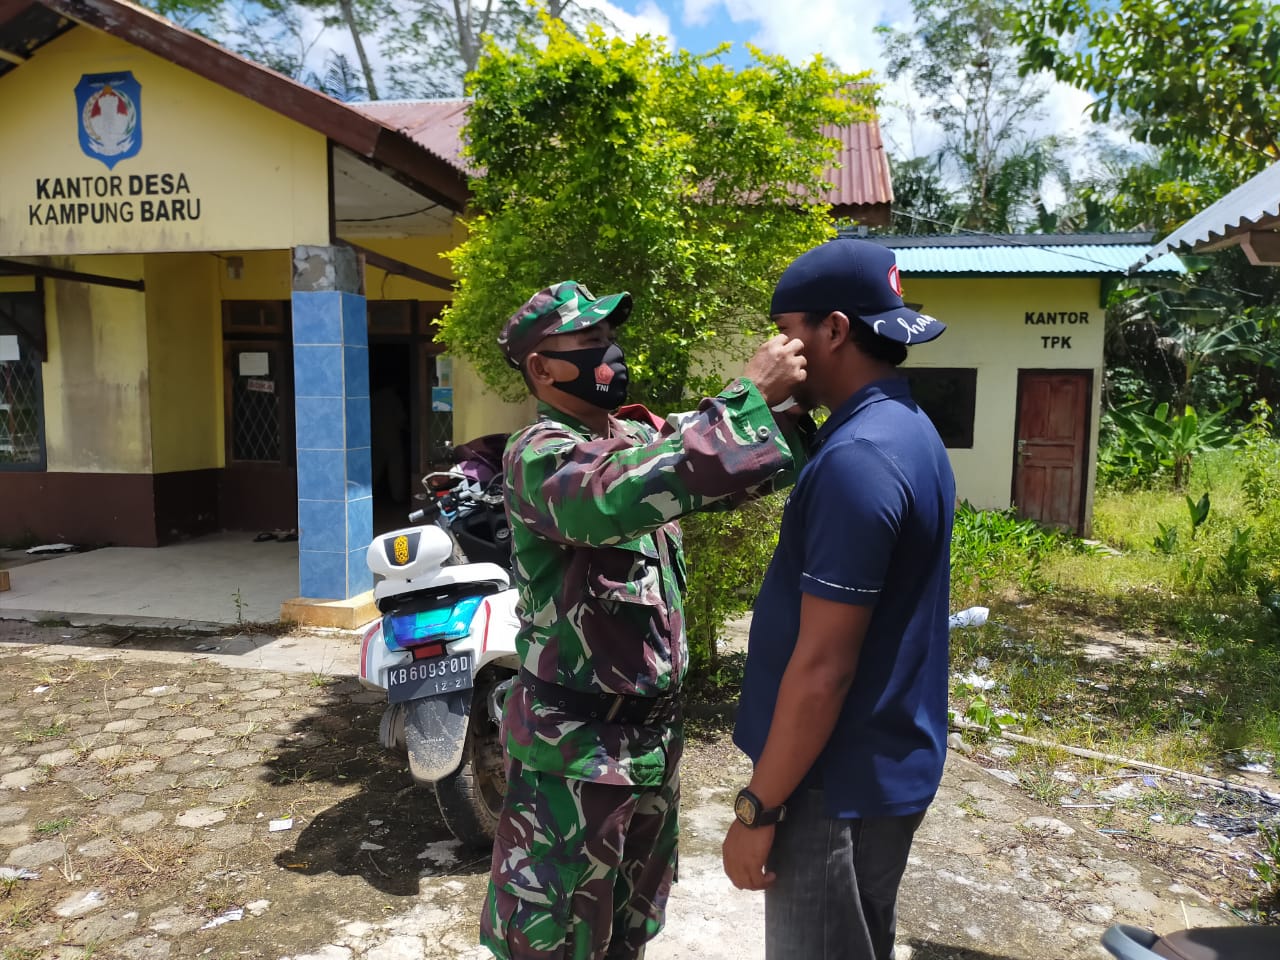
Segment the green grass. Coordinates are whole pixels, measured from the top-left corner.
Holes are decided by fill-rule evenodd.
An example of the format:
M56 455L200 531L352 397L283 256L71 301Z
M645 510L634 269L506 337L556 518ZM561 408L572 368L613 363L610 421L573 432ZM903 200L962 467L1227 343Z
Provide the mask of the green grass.
M21 741L28 744L59 737L66 733L69 728L65 723L58 721L44 726L36 727L25 725L18 731L17 738Z
M1243 750L1274 768L1280 755L1280 618L1259 601L1259 590L1275 577L1280 559L1280 475L1273 479L1277 496L1257 511L1244 494L1245 463L1239 453L1223 451L1198 461L1188 488L1194 500L1207 490L1212 501L1209 516L1194 537L1184 493L1167 490L1100 493L1095 506L1094 536L1121 552L1119 556L1082 551L1065 538L1052 543L1047 552L1037 543L1025 568L1036 567L1034 584L1020 571L986 583L987 596L974 596L971 584L961 583L954 605L982 601L993 608L990 625L953 633L953 671L965 675L984 657L991 663L983 672L998 685L984 696L994 707L1025 715L1021 732L1056 742L1098 750L1196 772L1205 767L1230 770ZM1239 528L1253 528L1248 562L1227 570L1225 557ZM1169 556L1152 545L1161 524L1179 526L1178 546ZM992 547L999 571L1017 570L1017 565ZM969 692L957 687L956 714L963 715ZM1199 578L1188 570L1188 559L1205 558Z
M38 823L35 828L35 833L43 835L52 835L60 833L64 831L74 823L73 817L63 817L55 820Z
M992 608L989 624L952 633L952 711L964 718L979 695L987 712L1017 715L1016 731L1052 745L1079 747L1188 772L1238 778L1241 763L1257 765L1274 780L1280 775L1280 444L1273 441L1242 450L1217 452L1196 462L1185 490L1102 491L1096 496L1093 536L1117 553L1083 549L1069 538L1039 539L1009 515L959 516L953 555L953 610L979 602ZM1186 791L1158 778L1129 797L1101 796L1123 768L1105 761L1078 758L1059 749L1020 744L1009 762L1026 792L1052 807L1069 798L1097 828L1115 827L1158 843L1156 824L1182 826L1208 805L1226 805L1225 813L1253 818L1258 825L1247 859L1229 871L1230 899L1242 914L1267 923L1280 921L1280 830L1270 821L1275 812L1237 794ZM960 679L974 670L996 686L980 693ZM1196 505L1208 494L1208 517L1196 525L1187 497ZM1053 775L1064 769L1076 774L1074 784Z

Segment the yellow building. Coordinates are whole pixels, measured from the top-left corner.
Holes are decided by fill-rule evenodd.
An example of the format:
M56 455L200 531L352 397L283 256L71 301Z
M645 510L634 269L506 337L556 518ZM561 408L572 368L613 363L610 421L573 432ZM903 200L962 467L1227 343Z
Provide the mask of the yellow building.
M246 60L125 0L24 0L0 6L0 382L0 543L63 541L83 545L156 546L215 530L298 531L300 595L318 599L350 599L372 585L363 555L375 529L396 525L443 442L514 429L531 417L531 405L503 405L434 341L434 320L451 295L452 277L442 253L458 243L468 192L458 144L466 102L342 104ZM888 222L888 171L877 127L871 124L831 132L843 141L832 209L867 223Z
M934 421L949 450L959 497L984 510L1017 507L1021 515L1082 534L1090 530L1102 395L1106 284L1125 275L1129 266L1150 241L1150 235L1134 235L871 237L895 251L907 300L949 325L943 337L910 353L907 365L913 395ZM1145 267L1144 274L1173 274L1185 272L1178 258L1165 256Z
M0 6L0 427L0 541L155 546L215 530L298 531L300 596L324 600L356 597L372 584L363 556L375 528L395 525L443 442L510 430L529 420L530 405L502 405L434 340L434 324L454 285L442 253L458 243L468 190L458 147L465 102L342 104L234 55L125 0L37 0ZM917 393L948 439L962 497L983 508L1018 505L1034 516L1080 530L1088 527L1102 370L1101 283L1134 258L1133 238L1071 239L1071 250L1051 238L1001 240L998 254L951 237L941 241L883 240L897 251L910 296L950 324L945 340L910 360ZM891 195L879 130L870 124L838 131L844 168L829 199L837 212L883 225Z
M477 393L475 380L440 356L431 325L453 286L440 253L456 244L468 194L464 172L390 123L325 97L120 0L45 0L0 9L0 385L0 542L61 540L82 544L155 545L216 529L299 530L301 593L311 597L348 598L371 585L362 555L372 532L375 490L400 501L431 459L432 446L452 438L452 397ZM384 430L371 430L371 409L383 411Z

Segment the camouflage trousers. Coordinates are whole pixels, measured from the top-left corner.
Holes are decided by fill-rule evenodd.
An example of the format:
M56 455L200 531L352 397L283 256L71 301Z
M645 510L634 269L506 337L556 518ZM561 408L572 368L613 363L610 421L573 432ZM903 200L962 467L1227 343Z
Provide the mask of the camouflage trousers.
M509 760L508 795L496 833L489 888L481 920L481 942L500 960L638 960L646 943L661 930L677 860L679 783L678 757L669 762L666 782L655 788L590 782L527 769L514 758Z

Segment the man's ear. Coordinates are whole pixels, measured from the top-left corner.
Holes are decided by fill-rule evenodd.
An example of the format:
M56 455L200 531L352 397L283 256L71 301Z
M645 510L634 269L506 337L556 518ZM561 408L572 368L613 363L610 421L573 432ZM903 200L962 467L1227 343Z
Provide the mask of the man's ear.
M833 311L824 320L821 328L824 337L833 350L838 348L850 341L850 329L851 319L841 311Z
M536 385L545 386L552 385L555 381L548 368L547 358L535 352L528 355L525 361L525 370L529 380Z

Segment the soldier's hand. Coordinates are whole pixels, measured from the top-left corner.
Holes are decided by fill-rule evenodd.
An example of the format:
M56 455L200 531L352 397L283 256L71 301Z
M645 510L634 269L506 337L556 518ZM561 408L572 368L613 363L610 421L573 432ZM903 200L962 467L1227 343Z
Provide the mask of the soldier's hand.
M770 407L780 404L791 396L795 387L804 381L806 375L802 341L788 338L783 334L778 334L763 343L745 367L744 377L754 382Z

